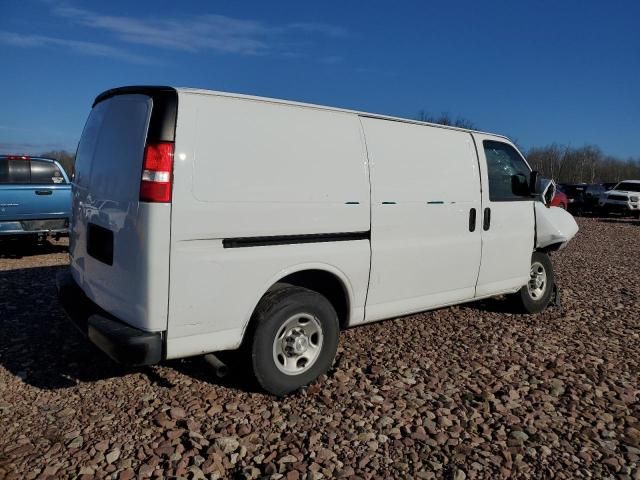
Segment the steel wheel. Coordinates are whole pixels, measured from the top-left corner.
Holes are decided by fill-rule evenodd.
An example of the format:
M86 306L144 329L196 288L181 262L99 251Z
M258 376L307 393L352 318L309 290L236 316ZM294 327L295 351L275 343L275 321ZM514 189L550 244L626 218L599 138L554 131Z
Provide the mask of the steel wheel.
M327 298L317 292L301 287L284 284L267 292L258 304L252 318L254 329L248 337L253 374L259 385L268 392L278 396L284 395L309 384L328 371L334 361L338 345L340 330L338 317L334 308Z
M551 300L555 283L555 278L552 264L549 255L546 253L537 251L532 254L529 279L524 286L512 297L517 303L517 308L524 313L535 314L544 310L549 304Z
M279 329L273 343L273 359L278 369L286 375L299 375L311 368L318 358L322 349L323 335L321 324L315 316L305 313L299 313L286 320Z
M530 275L530 279L527 285L529 296L536 301L544 296L547 288L547 274L543 265L539 262L535 262L531 264Z

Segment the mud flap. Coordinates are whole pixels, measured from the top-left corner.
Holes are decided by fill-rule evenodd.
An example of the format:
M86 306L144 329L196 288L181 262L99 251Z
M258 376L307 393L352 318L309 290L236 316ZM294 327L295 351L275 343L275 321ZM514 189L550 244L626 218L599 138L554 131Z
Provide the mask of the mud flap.
M550 300L549 305L555 307L560 308L562 307L561 302L561 298L560 291L558 285L554 283L552 291L551 299Z

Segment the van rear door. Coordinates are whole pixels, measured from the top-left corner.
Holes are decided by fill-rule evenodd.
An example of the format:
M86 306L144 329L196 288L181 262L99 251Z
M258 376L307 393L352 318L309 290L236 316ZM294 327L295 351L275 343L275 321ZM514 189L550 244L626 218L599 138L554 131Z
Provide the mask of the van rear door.
M146 331L166 331L168 304L170 225L170 196L159 201L151 201L143 194L147 185L143 180L151 175L152 183L156 177L146 169L146 162L160 144L174 148L177 93L172 89L161 87L132 87L107 91L98 97L89 116L78 148L73 192L72 223L70 237L71 267L74 278L88 297L105 310L126 323ZM170 171L165 173L164 190L170 192Z

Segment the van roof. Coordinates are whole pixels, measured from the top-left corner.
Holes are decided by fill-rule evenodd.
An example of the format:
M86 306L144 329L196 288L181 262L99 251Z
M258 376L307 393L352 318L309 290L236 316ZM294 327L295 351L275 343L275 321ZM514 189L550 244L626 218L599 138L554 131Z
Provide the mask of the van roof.
M179 92L208 95L220 96L232 98L238 98L273 103L311 108L329 111L348 113L370 118L374 118L406 123L424 125L471 133L478 133L495 136L509 140L506 136L489 132L439 124L381 114L321 105L295 101L242 94L202 89L183 87L174 88Z
M356 114L360 116L413 124L423 125L471 133L478 133L492 136L504 139L511 142L509 138L503 135L478 130L468 129L457 127L386 115L327 106L294 101L242 94L194 88L182 87L160 86L125 86L108 90L97 96L93 104L94 106L100 102L115 95L139 93L151 93L171 90L183 93L209 95L243 99L294 106L310 108L328 111Z

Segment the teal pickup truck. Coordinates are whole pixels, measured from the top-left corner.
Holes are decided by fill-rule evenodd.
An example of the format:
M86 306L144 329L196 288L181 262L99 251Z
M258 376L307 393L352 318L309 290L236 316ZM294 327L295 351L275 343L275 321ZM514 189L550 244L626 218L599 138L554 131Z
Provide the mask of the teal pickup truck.
M18 155L0 155L0 237L7 236L24 235L41 238L50 235L57 237L68 233L71 207L71 186L67 174L58 162L51 159Z

